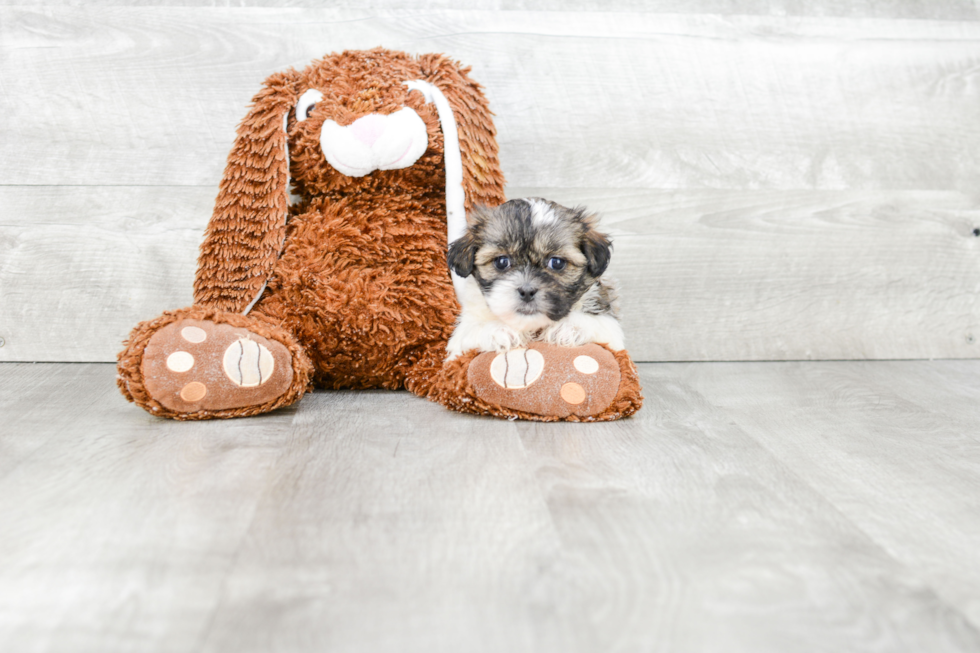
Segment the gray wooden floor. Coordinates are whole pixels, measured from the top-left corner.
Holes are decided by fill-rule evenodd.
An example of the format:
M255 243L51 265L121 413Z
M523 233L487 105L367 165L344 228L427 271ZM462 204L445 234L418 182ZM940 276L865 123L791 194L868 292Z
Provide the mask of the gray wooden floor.
M106 364L0 364L0 651L366 651L671 651L978 651L980 641L980 361L642 364L647 405L634 420L602 425L544 425L461 416L402 392L316 392L292 408L255 419L180 424L153 418L123 401L114 387L114 367Z

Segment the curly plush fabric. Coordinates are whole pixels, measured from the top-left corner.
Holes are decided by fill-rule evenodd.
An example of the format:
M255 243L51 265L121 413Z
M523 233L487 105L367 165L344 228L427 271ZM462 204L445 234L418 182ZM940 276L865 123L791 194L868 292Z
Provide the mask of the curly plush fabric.
M125 397L153 414L178 419L224 418L262 413L297 401L312 384L325 388L404 388L457 410L481 414L547 420L553 418L496 406L479 399L467 379L466 356L443 365L458 306L446 261L447 227L445 139L438 109L418 88L431 83L445 98L455 119L466 211L477 205L495 206L505 201L494 127L486 98L463 66L440 54L413 55L377 49L330 55L301 71L289 70L269 76L238 129L201 250L194 285L194 305L137 325L119 356L119 385ZM192 404L196 397L209 395L245 404L250 388L216 374L221 365L170 364L195 358L187 351L158 350L148 344L161 329L180 334L182 320L208 320L208 333L249 333L282 344L292 357L292 378L281 377L285 393L260 403L213 411ZM376 139L405 138L414 161L405 168L383 160L392 150L391 141L359 158L379 168L356 177L341 173L326 160L321 139L341 133L346 143L331 153L335 158L358 147L372 148ZM634 413L641 403L635 371L625 352L616 352L623 378L614 402L591 419L613 419ZM163 384L145 374L168 375ZM179 392L179 396L154 396L153 392ZM415 139L421 137L424 124L425 152ZM300 200L289 205L290 187ZM394 135L385 131L391 125L402 125ZM183 411L164 406L190 405Z

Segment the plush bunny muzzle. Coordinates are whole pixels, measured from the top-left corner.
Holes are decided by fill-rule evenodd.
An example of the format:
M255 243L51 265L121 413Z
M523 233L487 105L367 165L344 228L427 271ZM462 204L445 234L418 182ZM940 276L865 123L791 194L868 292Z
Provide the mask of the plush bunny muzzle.
M363 177L377 170L391 170L407 168L415 163L425 151L428 145L428 138L425 124L415 111L406 106L390 115L370 114L361 117L349 125L342 126L333 120L326 119L321 127L320 140L321 149L327 162L340 173L352 177ZM299 122L304 121L310 108L323 97L319 91L311 89L303 93L296 106L296 117Z
M327 162L342 174L353 177L362 177L376 170L395 170L409 167L421 157L428 145L426 126L416 112L410 108L406 107L390 115L372 114L364 116L347 126L341 126L332 120L325 120L321 130L320 145Z

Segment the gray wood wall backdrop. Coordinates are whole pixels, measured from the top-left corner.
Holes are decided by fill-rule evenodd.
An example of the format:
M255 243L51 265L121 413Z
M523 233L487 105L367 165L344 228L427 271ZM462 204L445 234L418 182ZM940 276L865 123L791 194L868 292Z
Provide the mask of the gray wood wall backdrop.
M616 241L613 271L623 284L628 345L639 361L976 357L980 351L980 191L980 12L972 0L659 0L547 0L360 2L327 9L271 1L211 7L120 0L116 2L0 4L0 338L0 361L110 361L135 322L190 303L196 253L237 124L262 80L272 72L339 50L382 46L414 52L445 52L471 65L495 112L509 196L543 195L565 203L584 203L601 212Z

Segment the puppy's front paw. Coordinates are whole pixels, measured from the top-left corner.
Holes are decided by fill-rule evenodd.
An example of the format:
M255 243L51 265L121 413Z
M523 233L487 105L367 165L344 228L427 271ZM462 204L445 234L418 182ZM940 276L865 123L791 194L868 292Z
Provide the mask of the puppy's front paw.
M522 346L526 343L526 336L520 332L500 322L482 323L475 323L464 321L459 324L447 344L448 361L474 348L482 352L498 352L505 351Z
M526 339L524 334L504 324L497 325L486 333L486 341L481 349L484 351L494 351L501 352L520 347L524 344Z
M545 330L541 337L544 342L564 347L572 347L581 346L593 341L593 334L580 326L564 320L554 324Z

